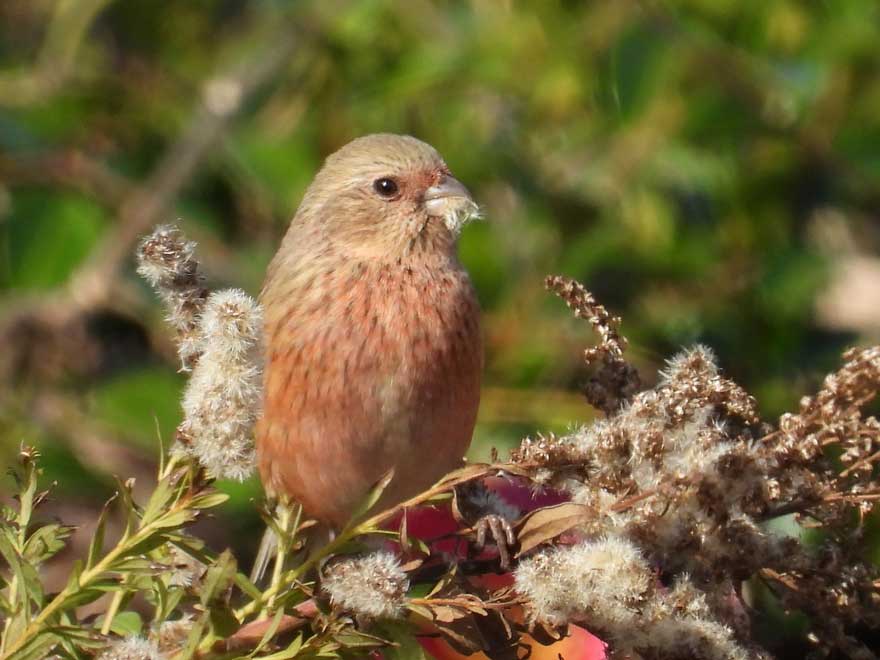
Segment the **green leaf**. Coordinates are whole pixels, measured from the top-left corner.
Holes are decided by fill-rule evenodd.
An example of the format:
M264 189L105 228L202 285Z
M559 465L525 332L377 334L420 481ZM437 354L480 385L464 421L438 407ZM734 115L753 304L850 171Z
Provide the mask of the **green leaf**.
M142 515L142 525L148 525L165 510L169 508L176 499L177 490L179 487L179 480L172 481L172 475L159 481L152 493Z
M153 580L152 587L155 604L155 612L153 621L157 624L169 619L175 609L184 595L184 589L178 586L168 586L160 575Z
M208 611L210 615L209 619L211 632L215 636L221 638L227 638L234 634L240 625L229 606L225 603L216 599Z
M304 638L301 632L291 643L287 648L272 654L265 656L261 656L259 660L287 660L296 656L297 656L303 645Z
M66 546L66 540L74 530L74 527L53 523L38 527L28 539L24 548L24 558L34 564L38 564L55 555Z
M390 483L394 476L394 470L391 469L383 475L373 487L368 494L358 505L353 511L350 521L346 527L349 528L375 506ZM344 535L343 531L340 535Z
M412 627L403 622L389 621L384 621L376 626L376 632L394 643L382 651L385 660L428 660L427 656L416 638ZM431 620L430 612L427 618Z
M204 541L196 537L183 533L168 533L168 542L179 548L183 552L206 565L211 565L217 561L218 555L209 549L205 547Z
M116 572L123 573L147 574L151 575L155 573L155 564L148 559L142 556L131 556L113 563L112 569Z
M69 610L95 601L103 596L108 592L116 591L119 587L118 580L102 580L96 581L86 587L82 587L72 593L65 598L61 604L60 609L65 610Z
M272 621L259 642L252 652L248 656L252 657L255 655L265 646L267 642L273 638L285 613L283 608L279 608L273 617Z
M187 509L180 509L160 515L151 525L159 529L179 528L195 519L196 515L194 511Z
M125 527L122 534L122 539L127 539L134 531L138 525L138 508L133 498L132 492L133 480L128 480L124 481L116 477L117 491L116 495L120 500L122 510L125 517Z
M45 631L40 631L25 643L19 650L14 653L4 657L4 660L44 660L49 654L53 647L57 645L59 641L58 637Z
M118 612L112 621L111 631L121 636L136 635L140 634L143 627L143 623L141 617L137 612L131 611Z
M229 500L229 496L227 494L215 491L209 492L199 494L192 498L188 504L191 507L195 509L206 509L218 506Z
M46 629L49 634L54 635L61 639L69 640L79 647L84 648L100 648L106 645L106 639L98 633L94 631L80 626L68 625L63 625L59 626L53 626Z
M235 577L235 584L244 594L255 600L261 598L262 592L245 574L238 572Z
M201 604L206 607L216 598L223 594L233 584L236 574L236 563L234 558L229 550L225 550L208 569L203 579L203 583L201 597Z
M38 607L42 606L43 598L42 586L35 568L20 556L8 533L0 533L0 553L6 561L19 585L24 585L25 589L19 588L18 593L19 602L11 604L21 612L25 613L29 612L29 597Z
M157 532L148 536L132 546L119 556L122 558L129 558L134 556L138 556L146 554L168 542L168 537L161 532Z
M339 643L343 648L350 649L359 649L382 648L388 647L391 643L387 640L377 636L368 634L351 628L346 628L341 631L333 635L333 639Z
M23 530L27 528L30 523L33 509L34 497L37 487L37 470L36 463L32 460L24 459L25 474L23 481L24 483L19 496L19 509L18 522L19 528Z
M100 514L98 520L94 534L89 546L86 563L86 570L96 565L100 559L103 549L107 519L109 514L110 507L117 498L119 494L114 494L104 505Z

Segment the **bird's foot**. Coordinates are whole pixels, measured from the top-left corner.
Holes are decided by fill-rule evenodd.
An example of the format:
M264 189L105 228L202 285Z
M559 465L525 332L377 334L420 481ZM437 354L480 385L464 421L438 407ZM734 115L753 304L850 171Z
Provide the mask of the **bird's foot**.
M486 542L487 534L491 534L491 538L497 547L499 555L499 562L502 569L506 570L510 568L510 549L515 546L516 540L512 525L508 519L497 514L487 514L479 519L474 526L476 536L475 545L478 550L484 549Z
M454 514L460 522L470 526L469 533L473 535L476 549L481 550L486 546L487 540L494 543L498 550L500 567L505 570L510 569L511 549L517 544L512 522L518 518L520 513L516 508L506 502L495 492L479 482L466 484L457 488L454 501Z

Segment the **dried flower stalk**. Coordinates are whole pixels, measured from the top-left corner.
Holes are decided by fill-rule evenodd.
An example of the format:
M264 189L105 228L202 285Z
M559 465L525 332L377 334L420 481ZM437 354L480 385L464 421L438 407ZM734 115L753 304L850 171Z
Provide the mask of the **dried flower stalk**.
M546 435L524 440L508 463L466 466L406 502L351 522L324 546L311 548L300 565L281 564L266 589L247 582L229 551L216 556L182 528L226 497L209 489L209 476L245 476L252 459L250 429L259 409L260 310L252 300L237 290L196 296L198 311L186 323L193 373L184 398L185 419L176 452L195 456L206 471L176 457L163 466L156 490L142 506L134 503L130 482L119 483L119 502L128 527L116 545L104 550L104 514L87 558L60 592L46 596L39 581L40 564L62 548L71 528L33 521L32 514L47 496L37 491L37 452L22 450L18 505L0 511L0 550L13 569L2 576L0 656L18 659L64 649L108 660L168 658L285 657L364 653L396 644L376 631L403 630L404 623L373 625L374 620L405 617L423 633L441 635L463 654L483 650L490 657L522 657L526 632L541 643L553 643L565 623L576 623L608 642L608 658L736 660L768 657L758 644L742 594L747 581L761 581L783 608L806 614L816 657L875 658L865 639L880 627L880 572L867 558L864 520L880 497L880 423L863 410L880 389L880 347L852 349L815 396L803 398L797 412L782 416L777 428L761 423L753 397L722 373L708 348L694 346L670 360L653 389L637 392L634 370L625 363L616 321L577 282L550 280L575 311L598 327L602 342L586 358L601 365L588 395L607 415L563 436ZM520 519L504 529L514 536L509 555L515 579L514 587L488 588L481 577L501 564L472 544L467 555L447 553L416 537L402 521L396 534L386 526L406 511L425 505L444 507L449 500L462 528L453 534L458 554L464 537L477 542L482 527L467 522L475 510ZM170 272L197 272L191 245L167 227L150 251L151 278L158 282ZM822 531L821 543L779 534L764 523L786 514ZM514 507L494 485L522 485L521 495L551 487L556 504L530 510L521 497ZM137 592L154 608L152 623L131 629L120 626L127 602ZM99 600L106 590L115 591L102 623L76 618L79 605ZM276 517L271 522L290 550L304 546L300 533L310 521L288 525ZM401 551L345 556L353 548L386 543L395 534ZM380 501L384 480L366 501Z
M585 386L584 393L590 404L607 414L612 414L631 398L640 388L640 380L637 371L623 359L623 354L627 346L627 339L618 332L621 319L610 315L583 286L574 280L560 276L550 276L545 279L545 287L562 298L577 318L583 318L588 320L600 336L600 345L584 350L584 360L587 366L599 365L597 372L590 378Z
M197 321L208 295L194 255L196 244L186 239L177 226L163 225L158 227L140 243L137 253L138 272L157 292L167 307L167 320L177 333L179 357L184 371L190 370L198 359L200 352Z
M569 492L573 503L559 508L558 521L547 513L522 527L531 548L540 537L539 523L557 535L563 523L569 534L581 539L581 545L542 553L523 560L517 570L518 585L528 597L532 618L553 623L580 621L593 631L603 631L616 650L637 652L641 657L755 657L745 608L739 595L743 581L759 575L786 607L808 613L812 622L811 640L826 653L836 650L852 657L872 657L851 632L858 626L880 627L880 571L866 560L861 524L853 525L852 511L864 517L880 497L876 466L880 455L880 424L861 410L880 390L880 347L849 350L842 369L828 376L818 395L802 399L799 412L783 416L776 432L760 422L755 399L721 373L710 350L697 345L670 360L656 388L637 394L617 411L605 406L609 416L563 437L548 436L526 439L511 457L517 465L528 468L535 483ZM651 587L640 595L639 615L620 628L627 583L647 571L691 594L689 601L702 603L700 616L683 619L670 613L665 595ZM609 541L631 545L646 562L624 574L616 568L602 568L609 580L603 597L593 589L598 576L550 580L550 573L565 575L589 564L587 555ZM826 540L817 550L766 530L764 521L791 512L825 531ZM550 284L562 293L578 316L595 315L599 326L609 317L579 285L555 279ZM670 647L668 634L677 639L705 640L702 647ZM611 345L606 354L619 357L615 332L606 328L599 332ZM831 458L830 446L842 457L843 469ZM617 556L627 556L621 544Z

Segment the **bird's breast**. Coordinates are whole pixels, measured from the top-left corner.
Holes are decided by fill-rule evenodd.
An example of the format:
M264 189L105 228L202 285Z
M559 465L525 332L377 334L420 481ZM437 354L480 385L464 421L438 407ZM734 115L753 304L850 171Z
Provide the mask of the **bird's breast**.
M258 448L264 481L270 489L298 497L315 516L339 522L373 482L392 466L397 472L389 497L408 496L456 466L469 443L477 411L482 357L478 304L466 274L460 269L401 263L373 264L324 264L267 285L263 298L266 316L267 352L264 417L258 428Z

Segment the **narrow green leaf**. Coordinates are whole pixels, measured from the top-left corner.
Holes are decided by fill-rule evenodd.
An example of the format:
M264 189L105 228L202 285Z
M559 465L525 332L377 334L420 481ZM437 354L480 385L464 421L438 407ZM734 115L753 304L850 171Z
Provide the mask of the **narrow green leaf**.
M215 507L221 505L229 499L229 495L228 494L216 491L210 492L198 494L189 501L189 506L195 509L206 509Z
M254 600L258 599L262 596L262 592L254 583L250 581L249 577L239 571L235 577L235 583L242 592Z
M136 635L140 634L143 627L143 623L139 613L132 611L124 611L116 614L111 625L111 631L121 636Z
M57 645L59 641L58 637L43 631L30 638L20 649L19 648L16 652L4 657L4 660L44 660L49 654L53 647Z
M19 495L19 508L18 523L21 529L26 529L30 523L33 509L34 497L37 487L37 474L38 472L35 461L31 459L24 460L25 474L23 482L23 487Z
M272 639L277 631L281 621L285 613L283 608L277 610L270 625L266 630L260 641L248 657L252 657L258 653L265 646L268 641Z
M98 520L94 534L89 546L86 563L86 570L96 565L100 558L102 553L105 536L105 530L110 508L113 503L118 497L118 493L112 496L104 505L100 514Z
M151 524L159 529L179 528L192 521L196 515L194 511L187 509L180 509L168 512L161 515Z
M260 660L287 660L298 655L303 645L304 638L301 632L291 643L287 648L272 654L260 657Z
M366 496L353 511L350 521L346 528L348 528L362 517L375 506L390 483L394 476L394 470L392 469L383 475Z
M236 562L230 551L226 550L217 558L216 562L209 567L203 579L201 598L201 604L207 607L213 599L217 598L231 586L236 576Z
M343 648L350 649L359 649L382 648L390 646L391 642L378 636L372 635L350 628L346 628L333 636L333 639L339 643Z
M55 555L66 546L66 540L74 530L74 527L53 523L39 527L33 532L25 544L23 557L32 563L38 564Z
M63 609L68 610L93 602L103 596L109 591L115 590L119 585L115 582L111 585L102 585L83 587L72 593L63 600L60 607Z
M197 650L203 634L206 625L208 621L209 613L206 611L194 622L188 636L186 644L180 652L175 656L175 660L187 660L193 656Z
M168 542L167 535L157 532L143 539L129 548L124 552L120 554L119 559L127 559L136 556L144 555ZM118 565L114 563L114 567Z
M148 525L163 511L168 509L176 499L173 489L173 485L170 478L166 477L158 482L149 499L143 513L142 520L142 525Z
M80 626L70 625L60 625L47 628L46 632L59 638L69 640L82 648L100 648L106 645L106 640L98 633L94 631Z
M123 481L117 477L117 495L120 499L122 511L125 518L125 525L121 539L127 539L134 531L138 527L139 513L137 505L134 500L132 492L133 482L131 479Z

